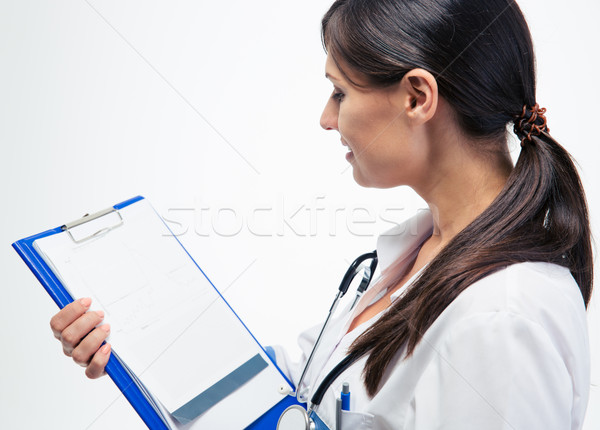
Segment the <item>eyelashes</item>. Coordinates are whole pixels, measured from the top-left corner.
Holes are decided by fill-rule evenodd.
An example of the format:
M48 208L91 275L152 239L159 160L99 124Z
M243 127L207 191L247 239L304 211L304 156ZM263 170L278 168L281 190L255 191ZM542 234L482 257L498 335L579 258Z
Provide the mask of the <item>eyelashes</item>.
M339 103L340 102L342 101L345 95L344 93L340 92L334 91L331 97L334 100Z

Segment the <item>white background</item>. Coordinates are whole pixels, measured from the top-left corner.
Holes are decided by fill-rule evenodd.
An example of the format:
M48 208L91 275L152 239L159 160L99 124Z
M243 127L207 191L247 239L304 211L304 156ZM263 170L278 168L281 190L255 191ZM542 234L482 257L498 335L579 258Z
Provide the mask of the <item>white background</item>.
M2 272L0 382L0 427L13 429L44 428L79 429L144 428L143 424L109 379L87 381L81 369L64 357L47 324L57 308L10 246L12 242L139 194L146 196L165 218L263 344L284 344L294 353L296 333L323 318L346 266L356 255L374 248L377 233L414 213L423 203L408 190L363 190L354 183L337 135L319 129L319 114L332 88L324 76L324 53L320 44L319 23L330 1L154 1L0 0L0 184L2 201L0 263ZM600 4L597 0L521 0L521 5L529 21L538 54L538 101L547 108L551 132L577 158L588 195L596 235L600 211L597 101L600 97L598 59ZM586 429L600 428L599 310L590 315L594 365L593 392Z

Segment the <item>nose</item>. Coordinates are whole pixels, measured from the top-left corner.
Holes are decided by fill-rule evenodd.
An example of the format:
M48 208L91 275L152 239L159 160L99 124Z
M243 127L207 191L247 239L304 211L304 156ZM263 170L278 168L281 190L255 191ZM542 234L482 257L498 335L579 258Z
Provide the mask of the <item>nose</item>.
M333 99L330 98L327 103L322 113L320 120L320 124L323 129L328 130L338 130L338 120L339 108Z

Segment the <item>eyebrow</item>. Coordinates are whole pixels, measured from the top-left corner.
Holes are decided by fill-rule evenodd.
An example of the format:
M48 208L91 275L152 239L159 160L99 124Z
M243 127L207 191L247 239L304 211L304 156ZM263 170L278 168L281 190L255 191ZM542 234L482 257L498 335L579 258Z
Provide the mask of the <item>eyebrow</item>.
M326 72L325 75L326 78L329 79L334 80L340 82L341 82L341 79L338 78Z

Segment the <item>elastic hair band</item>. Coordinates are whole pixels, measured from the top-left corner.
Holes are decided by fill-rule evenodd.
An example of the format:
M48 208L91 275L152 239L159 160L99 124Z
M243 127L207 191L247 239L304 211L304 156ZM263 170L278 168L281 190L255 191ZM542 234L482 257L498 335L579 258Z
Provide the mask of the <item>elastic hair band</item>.
M540 108L537 103L531 109L526 105L523 106L523 110L520 116L515 117L515 121L514 131L521 139L521 146L524 146L525 141L532 141L531 135L538 136L544 132L548 134L549 130L547 126L547 120L544 114L546 113L546 108Z

